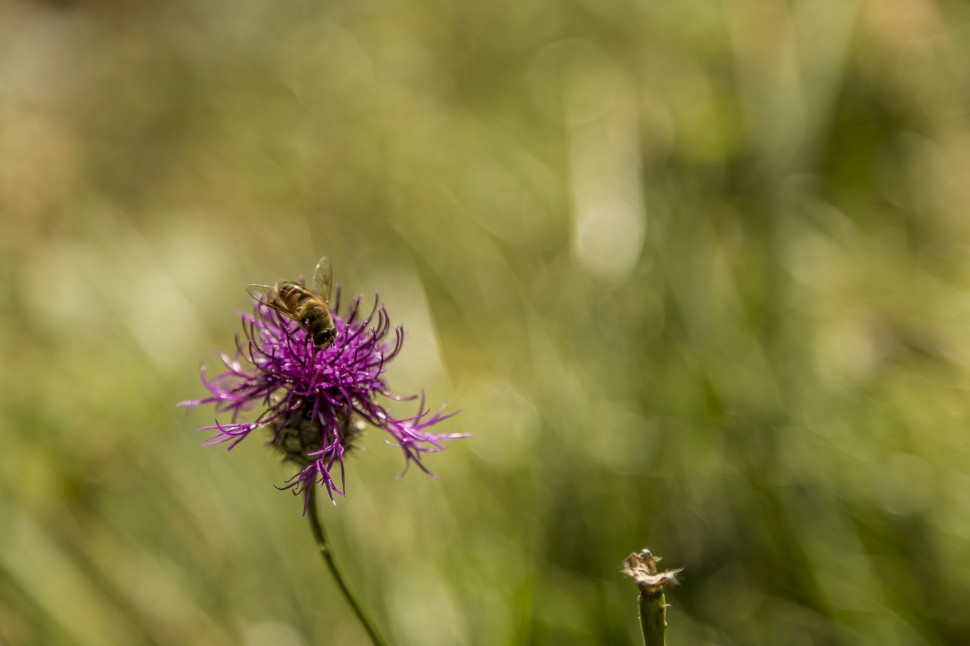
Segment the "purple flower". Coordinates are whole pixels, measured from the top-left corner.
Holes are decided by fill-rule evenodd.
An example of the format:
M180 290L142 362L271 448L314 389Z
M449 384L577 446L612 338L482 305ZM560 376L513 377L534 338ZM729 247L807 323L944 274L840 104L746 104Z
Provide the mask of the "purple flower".
M392 329L388 315L377 294L372 312L365 318L360 318L360 295L354 298L345 316L339 313L340 290L338 286L332 314L338 338L326 349L318 349L303 327L255 299L253 315L242 313L244 337L237 336L235 356L219 353L227 371L210 380L202 369L202 382L212 395L202 399L179 402L178 406L196 406L213 403L219 413L231 412L231 421L199 429L217 431L204 445L227 443L230 450L257 428L267 428L271 434L270 444L281 452L286 460L302 467L282 488L305 496L304 515L312 486L319 481L333 501L334 492L344 496L345 482L344 459L367 423L386 431L393 439L387 443L399 446L405 455L405 468L411 462L433 477L422 463L422 454L443 451L442 441L468 437L464 434L432 434L426 429L457 413L426 410L424 396L393 397L384 378L386 364L399 354L405 337L402 326ZM378 395L396 401L418 399L418 409L414 417L396 418L378 400ZM241 421L248 412L263 407L252 421ZM334 477L334 467L340 467L339 488Z

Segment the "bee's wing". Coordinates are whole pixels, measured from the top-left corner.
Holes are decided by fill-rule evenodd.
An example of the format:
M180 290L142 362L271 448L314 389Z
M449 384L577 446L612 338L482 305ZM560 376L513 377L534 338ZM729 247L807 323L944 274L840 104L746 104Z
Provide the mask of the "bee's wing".
M328 257L322 256L317 264L314 273L312 283L312 288L329 306L332 292L332 267Z
M257 284L250 284L246 288L251 297L263 303L268 304L274 300L275 300L274 294L275 290L273 286Z
M292 312L280 303L274 286L255 284L251 284L247 286L247 292L257 301L263 305L267 306L284 316L288 318L299 322Z

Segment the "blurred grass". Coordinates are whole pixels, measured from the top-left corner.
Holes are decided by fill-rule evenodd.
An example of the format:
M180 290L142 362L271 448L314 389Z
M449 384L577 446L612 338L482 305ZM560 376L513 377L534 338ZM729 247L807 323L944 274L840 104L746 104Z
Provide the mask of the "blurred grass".
M62 1L0 4L0 219L0 643L357 644L365 639L317 561L298 501L274 490L289 474L253 439L231 453L197 447L212 411L183 414L173 404L202 392L195 370L239 330L233 312L246 308L245 284L306 274L322 252L332 257L337 278L351 293L379 291L410 337L389 378L400 394L421 389L463 411L445 430L476 434L429 461L439 480L401 471L400 455L372 432L348 475L349 496L323 511L350 580L396 644L638 643L634 591L617 573L624 556L645 545L685 571L685 584L670 593L670 643L943 644L970 641L964 601L970 589L969 389L970 263L967 10L961 3L903 0L883 2L468 3L424 2L143 3Z

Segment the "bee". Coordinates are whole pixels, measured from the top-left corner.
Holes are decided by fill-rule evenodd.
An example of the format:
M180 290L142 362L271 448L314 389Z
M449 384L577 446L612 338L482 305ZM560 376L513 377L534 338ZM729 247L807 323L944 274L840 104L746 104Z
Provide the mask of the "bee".
M332 289L332 269L329 259L324 256L317 262L310 290L295 281L280 281L273 286L252 284L246 290L258 301L286 317L299 323L312 338L314 343L318 349L324 349L332 344L337 334L330 308L330 301Z

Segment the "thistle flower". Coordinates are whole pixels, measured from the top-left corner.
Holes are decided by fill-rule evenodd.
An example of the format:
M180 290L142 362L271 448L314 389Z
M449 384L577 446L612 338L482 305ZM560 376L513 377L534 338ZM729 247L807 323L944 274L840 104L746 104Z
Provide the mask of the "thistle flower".
M271 432L269 443L288 461L302 468L279 489L304 495L304 515L310 502L312 487L317 483L325 487L331 500L345 490L344 459L367 423L390 434L389 444L398 446L405 456L405 468L412 462L429 475L433 476L422 463L422 454L443 451L442 441L467 437L463 434L432 434L426 429L456 414L426 409L424 396L398 397L392 395L384 377L386 365L399 354L405 337L402 326L391 329L390 319L377 294L370 314L365 319L360 316L361 296L355 297L344 315L340 313L340 290L337 286L332 313L338 336L331 346L319 350L303 327L254 298L254 314L240 313L244 335L236 337L236 354L219 353L226 371L211 380L206 377L206 367L202 367L201 380L211 395L205 398L180 402L178 406L215 405L216 413L231 413L231 420L200 428L216 432L204 445L227 443L230 450L257 429L266 428ZM418 400L418 411L411 417L396 418L378 400L378 396L397 401ZM266 407L251 421L239 421L258 407ZM334 474L339 467L339 487Z

